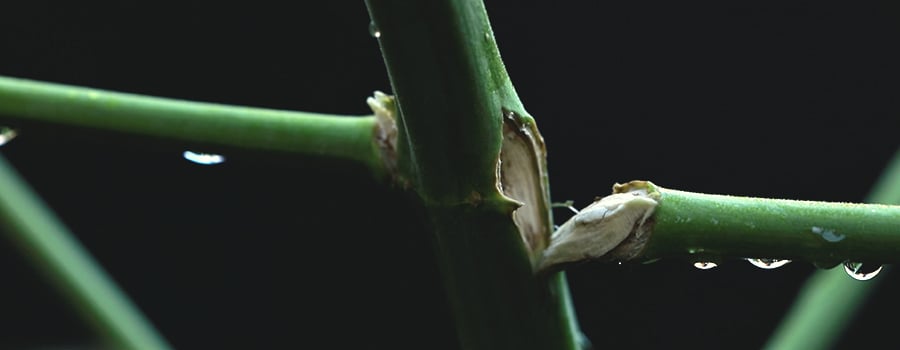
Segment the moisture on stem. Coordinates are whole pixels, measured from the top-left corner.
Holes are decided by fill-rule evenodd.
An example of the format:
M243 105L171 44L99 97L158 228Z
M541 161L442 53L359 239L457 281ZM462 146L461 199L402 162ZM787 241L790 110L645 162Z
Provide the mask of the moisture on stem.
M820 267L832 267L846 261L874 264L891 263L897 261L896 248L900 243L900 206L774 199L705 194L666 189L645 181L635 181L622 185L616 185L612 196L605 197L575 216L555 233L551 245L544 254L542 269L548 269L563 262L595 259L611 261L644 261L662 258L686 258L696 261L709 261L724 258L740 258L809 261ZM579 250L562 249L571 246ZM592 250L602 244L602 249Z
M188 144L196 144L329 157L363 163L377 176L385 175L385 168L376 138L380 131L375 117L343 116L228 105L146 96L0 76L0 125L43 124L81 127L155 137Z

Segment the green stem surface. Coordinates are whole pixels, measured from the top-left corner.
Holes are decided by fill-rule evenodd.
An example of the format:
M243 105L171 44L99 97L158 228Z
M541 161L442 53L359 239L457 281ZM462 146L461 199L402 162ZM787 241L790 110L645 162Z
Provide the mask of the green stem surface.
M504 133L504 117L508 115L519 124L531 126L533 121L524 110L502 64L483 3L478 0L438 0L432 1L366 0L370 15L379 34L378 39L399 108L398 168L420 204L434 238L435 250L463 349L575 349L579 338L575 317L570 307L564 276L557 274L539 277L534 275L528 250L513 219L513 211L519 205L499 192L498 168ZM536 212L547 216L549 224L550 207L537 207ZM543 189L530 192L550 203ZM552 228L535 228L548 238Z
M116 349L167 349L171 348L162 336L158 334L151 324L86 250L19 177L4 158L0 156L0 230L9 236L52 282L56 283L84 318Z
M643 255L647 258L693 255L700 260L733 257L799 260L812 262L819 266L830 267L847 260L871 263L888 263L900 260L896 249L900 244L900 207L876 204L859 204L756 198L694 193L656 187L660 194L659 203L655 213L655 227Z
M848 324L850 324L864 301L886 276L891 271L887 267L874 279L867 281L857 281L849 278L841 267L831 270L817 271L810 277L801 289L796 300L766 345L765 349L820 349L832 347L839 338ZM887 204L900 204L900 151L899 149L867 197L867 202Z
M369 167L377 177L386 173L374 139L375 117L353 117L216 104L146 96L0 76L0 124L48 123L151 136L194 144L217 145L255 150L288 152L300 154L331 157L359 162Z

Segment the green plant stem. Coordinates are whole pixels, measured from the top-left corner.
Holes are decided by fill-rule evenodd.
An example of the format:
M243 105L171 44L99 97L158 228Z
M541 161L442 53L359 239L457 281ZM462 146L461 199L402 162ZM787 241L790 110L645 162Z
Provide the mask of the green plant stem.
M167 349L171 348L138 309L94 260L86 250L18 176L4 158L0 155L0 229L10 237L22 250L64 293L87 321L97 329L115 349Z
M169 139L195 144L216 145L255 150L287 152L308 155L325 156L365 163L377 177L385 173L374 138L375 117L352 117L196 102L146 96L0 76L0 124L45 123L83 127Z
M496 157L500 150L502 117L501 109L505 107L525 114L501 63L483 5L480 1L463 1L449 0L422 2L411 2L400 0L366 1L371 16L380 34L378 38L398 105L402 124L401 133L412 149L405 150L409 172L413 173L419 195L426 201L464 202L474 189L495 187Z
M875 279L867 281L857 281L848 278L841 268L816 272L807 281L801 289L796 300L766 345L765 349L820 349L832 347L848 324L850 324L859 308L866 299L891 270L886 268ZM867 197L867 202L887 204L900 204L900 150L898 150Z
M900 204L900 150L898 150L884 170L877 181L867 196L866 201L871 203L890 204Z
M655 258L677 256L693 256L700 260L730 257L786 259L814 262L819 266L831 267L846 260L876 263L894 262L900 258L896 253L896 247L900 245L900 206L822 202L743 197L694 193L656 187L660 195L654 216L655 222L652 234L643 253L644 258Z
M369 13L380 35L378 39L399 108L398 167L420 204L434 237L435 249L461 345L466 349L574 349L578 339L576 321L568 305L569 297L562 274L539 277L533 275L529 253L512 218L518 204L499 192L497 172L503 140L504 110L516 115L516 122L529 126L533 124L518 99L501 61L483 3L476 0L407 1L403 0L367 0ZM530 203L549 218L549 200L545 205ZM545 200L546 192L540 189L530 192ZM550 225L538 228L546 238L550 233Z

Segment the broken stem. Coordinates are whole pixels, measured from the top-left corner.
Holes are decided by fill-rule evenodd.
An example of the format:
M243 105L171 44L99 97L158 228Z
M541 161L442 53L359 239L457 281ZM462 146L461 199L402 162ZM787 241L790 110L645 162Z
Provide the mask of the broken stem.
M697 261L713 261L730 257L798 260L811 262L820 267L832 267L844 261L864 262L876 264L897 262L897 252L900 242L900 206L774 199L705 194L666 189L645 181L633 181L624 185L616 185L612 196L603 198L571 219L580 228L568 233L564 231L568 223L558 230L545 254L542 270L562 261L571 262L590 259L621 261L629 260L646 261L660 258L685 257ZM586 242L602 242L609 245L609 237L617 236L617 243L600 254L586 254L582 251L580 256L560 257L561 252L572 256L573 252L558 249L577 238ZM592 222L593 226L604 228L591 230L584 229L591 208L602 218L602 223ZM649 198L657 202L655 206L634 203L645 203ZM610 225L615 226L615 232L604 232ZM618 203L610 202L610 197L619 196ZM646 211L653 212L651 217L644 219ZM602 234L604 238L588 238ZM600 208L595 204L606 203Z

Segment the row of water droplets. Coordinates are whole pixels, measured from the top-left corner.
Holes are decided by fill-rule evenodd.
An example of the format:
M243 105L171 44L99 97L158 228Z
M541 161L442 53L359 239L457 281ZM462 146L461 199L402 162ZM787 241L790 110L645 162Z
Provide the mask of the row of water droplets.
M845 272L851 277L857 280L865 281L874 278L883 269L883 265L879 264L874 264L846 261L843 265ZM746 261L757 267L765 269L774 269L785 265L791 262L791 260L773 259L749 258ZM716 263L709 261L697 261L692 264L696 269L707 270L717 267Z
M791 260L781 259L748 258L747 261L753 265L760 268L765 269L774 269L785 265L791 262ZM718 266L716 263L708 261L698 261L693 264L694 267L702 270L706 270L714 268Z
M225 161L225 157L219 154L205 153L200 153L187 150L183 152L183 158L194 163L205 165L214 165L223 163ZM18 136L18 130L8 127L0 126L0 147L10 142Z

